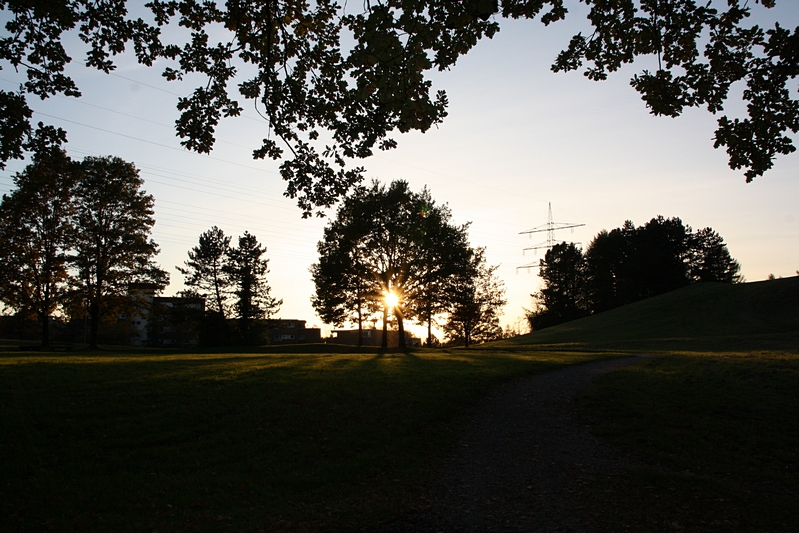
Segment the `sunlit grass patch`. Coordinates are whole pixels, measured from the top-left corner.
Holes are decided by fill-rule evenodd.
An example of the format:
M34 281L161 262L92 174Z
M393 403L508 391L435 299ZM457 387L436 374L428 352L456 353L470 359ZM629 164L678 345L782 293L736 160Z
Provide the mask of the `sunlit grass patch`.
M289 529L345 528L378 522L405 508L435 470L471 407L499 382L608 355L521 349L509 350L424 350L408 353L353 352L349 353L229 353L175 354L108 352L55 355L10 352L0 355L0 464L4 476L0 485L0 509L11 530L141 531L146 530L230 531Z

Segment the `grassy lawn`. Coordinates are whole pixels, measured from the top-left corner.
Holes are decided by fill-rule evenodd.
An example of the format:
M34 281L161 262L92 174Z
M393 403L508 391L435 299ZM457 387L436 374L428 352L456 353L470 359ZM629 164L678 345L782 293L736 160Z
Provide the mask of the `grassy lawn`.
M468 409L501 381L607 356L519 347L398 353L293 353L179 354L135 353L38 354L6 351L0 355L0 531L295 531L344 530L373 525L409 508L445 453Z
M413 512L417 498L446 455L471 408L501 382L571 364L632 353L655 353L661 356L601 377L578 397L579 410L596 433L616 443L632 458L631 466L610 479L597 479L582 492L582 511L598 531L799 531L799 277L744 285L701 284L520 338L466 350L417 351L409 353L348 352L341 348L320 347L249 353L170 354L165 352L114 352L53 354L13 351L14 345L0 343L0 531L367 531L399 514Z
M738 285L699 284L509 341L503 344L537 346L542 349L605 350L659 354L654 358L601 377L581 393L577 403L582 415L595 433L617 444L633 461L619 476L594 481L582 494L584 512L597 531L714 531L799 532L799 277L776 280Z
M598 481L586 494L586 505L598 525L617 530L627 524L639 531L798 531L799 523L799 352L698 353L666 355L601 377L580 395L578 404L596 433L614 442L630 454L638 463L618 477Z

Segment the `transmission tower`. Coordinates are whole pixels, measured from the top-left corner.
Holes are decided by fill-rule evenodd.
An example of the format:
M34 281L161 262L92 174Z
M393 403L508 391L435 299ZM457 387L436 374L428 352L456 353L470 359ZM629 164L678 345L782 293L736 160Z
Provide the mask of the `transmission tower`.
M555 231L566 229L571 229L574 233L574 228L583 226L586 224L568 223L564 223L554 222L552 213L551 202L549 202L548 219L546 224L518 233L531 235L534 233L541 233L546 232L546 240L533 246L529 247L523 249L523 254L529 250L533 250L536 254L538 249L551 249L555 244ZM518 267L515 270L524 269L536 268L540 265L536 262L532 262ZM563 241L567 243L572 241Z

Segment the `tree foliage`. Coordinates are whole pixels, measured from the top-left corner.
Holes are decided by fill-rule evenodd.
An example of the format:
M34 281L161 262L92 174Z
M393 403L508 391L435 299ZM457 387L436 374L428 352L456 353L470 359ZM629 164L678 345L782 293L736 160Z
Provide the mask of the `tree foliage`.
M269 259L262 258L267 249L258 242L256 237L245 231L243 235L238 238L238 245L227 250L227 260L223 267L224 272L228 277L235 300L233 305L234 317L238 320L241 339L246 344L255 344L259 343L258 335L254 332L253 325L257 319L270 318L278 311L283 302L271 296L271 289L266 280Z
M363 322L377 311L376 303L380 296L378 287L369 276L368 269L364 268L356 248L357 232L347 230L353 219L345 220L347 214L342 207L336 220L325 228L323 238L318 244L319 262L312 265L310 269L315 286L315 292L311 299L312 305L317 313L324 322L340 327L347 321L354 321L358 326L358 347L363 343Z
M469 244L467 231L470 224L458 226L451 222L451 211L446 205L436 206L429 192L425 189L421 195L421 221L422 229L416 262L419 268L419 279L412 292L407 299L406 314L427 326L427 345L431 346L433 342L432 327L437 324L436 317L448 313L456 303L458 288L457 284L464 272L476 273L470 263L474 252Z
M143 183L134 165L114 157L87 157L81 163L73 162L59 146L60 138L53 128L41 127L32 141L35 147L31 164L14 178L17 189L4 198L0 210L0 245L3 251L0 261L0 296L6 304L19 311L36 314L42 323L42 344L48 345L48 319L58 310L73 317L88 315L91 319L90 347L97 347L99 323L103 317L110 318L136 304L132 299L131 287L141 282L163 287L168 281L168 275L152 261L159 249L149 236L153 223L153 197L140 190Z
M176 267L184 276L184 284L197 291L197 296L210 300L212 309L219 314L223 320L227 317L227 302L230 282L225 271L225 266L230 248L230 237L225 235L220 228L214 226L199 236L199 242L197 246L188 251L189 259L184 262L185 267Z
M582 252L574 243L563 243L557 244L545 253L545 258L540 261L539 274L545 284L536 296L538 308L529 317L531 327L535 330L576 319L588 314L585 299L585 262Z
M470 250L471 254L467 269L456 276L453 285L452 306L443 330L451 342L463 342L465 347L476 342L485 342L502 338L503 332L499 322L502 307L506 304L504 284L494 275L499 266L486 266L484 249Z
M743 282L743 278L740 272L740 264L732 258L721 236L710 228L704 228L691 236L690 247L689 276L692 282L705 281L711 281L731 283Z
M404 344L404 318L419 318L431 324L435 315L447 308L449 300L448 279L466 268L469 251L466 233L467 226L457 226L452 223L449 209L435 204L428 191L413 193L405 181L394 181L387 187L374 181L370 188L359 187L343 200L335 218L325 229L324 239L317 245L321 260L310 268L316 288L312 303L322 319L339 325L348 320L357 320L360 329L364 318L383 311L385 328L388 308L384 299L387 293L395 294L400 302L392 308L398 324L400 344Z
M527 315L532 328L539 329L578 318L588 314L600 312L673 290L695 282L717 282L734 283L742 281L739 263L732 258L721 236L709 227L695 232L678 218L665 218L659 215L638 228L629 220L622 227L609 231L603 230L591 241L584 255L574 244L561 243L549 250L540 264L540 275L545 285L535 296L536 308Z
M396 146L391 132L425 131L446 117L447 94L433 89L428 73L449 68L484 37L491 37L500 29L500 18L539 18L545 25L563 19L568 11L565 0L474 0L459 2L440 0L381 0L359 3L233 0L224 4L191 0L151 0L147 20L129 15L126 1L6 0L0 6L8 14L4 33L0 38L0 61L28 74L18 92L0 91L0 162L20 157L33 138L29 95L45 98L57 94L80 96L80 90L64 69L72 59L62 43L72 31L86 45L86 66L108 72L114 69L113 57L131 46L139 63L152 67L158 59L168 61L162 75L170 81L199 74L204 80L191 94L178 99L177 133L186 147L205 154L213 148L216 127L222 118L237 116L243 111L232 86L264 116L271 132L254 151L254 157L281 160L281 175L287 182L287 194L296 199L306 215L332 204L362 179L362 170L350 162ZM722 112L737 81L744 85L745 115L719 117L714 146L726 148L732 169L745 169L747 182L772 167L775 156L796 150L787 132L799 132L799 103L788 84L799 75L799 29L746 25L752 10L773 7L776 0L763 0L753 7L745 0L714 0L704 3L682 0L623 0L611 2L580 0L589 5L590 31L576 35L553 63L553 71L583 70L586 76L597 81L640 57L656 58L657 69L638 72L630 81L654 115L677 116L686 108L703 106L713 113ZM192 38L172 42L166 36L185 36L184 32L162 31L173 26L187 29Z
M128 308L132 303L130 288L135 284L150 284L161 289L168 283L168 274L151 261L158 252L158 246L149 236L155 221L153 217L154 198L142 190L143 181L134 165L116 157L88 157L83 160L74 194L76 209L73 265L77 271L72 280L74 300L83 305L91 320L90 347L96 348L99 323L103 317L112 317L114 313Z
M4 195L0 206L0 300L19 313L34 313L41 323L43 347L49 346L49 319L66 301L69 294L69 254L74 238L73 218L75 207L72 196L78 166L59 148L35 154L32 163L12 178L17 189L9 195Z

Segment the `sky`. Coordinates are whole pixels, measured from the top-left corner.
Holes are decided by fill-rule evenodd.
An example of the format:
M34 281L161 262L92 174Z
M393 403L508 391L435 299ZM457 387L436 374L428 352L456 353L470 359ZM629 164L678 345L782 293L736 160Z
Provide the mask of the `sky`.
M586 28L584 17L578 12L547 28L535 21L500 21L501 31L491 40L482 41L449 71L433 74L434 89L446 89L450 104L445 122L425 133L396 134L399 147L364 161L367 180L406 180L417 192L427 185L437 203L448 203L456 223L472 222L469 233L472 246L486 246L488 263L500 266L496 274L505 282L507 302L502 320L503 325L519 325L540 284L536 269L517 268L542 259L543 252L523 251L546 240L546 234L527 235L520 233L545 224L550 203L555 222L585 225L555 234L556 239L580 243L584 249L599 231L619 227L628 219L640 226L655 216L678 217L695 229L711 226L723 237L748 282L796 274L799 269L799 154L778 157L772 170L748 185L742 173L728 169L726 152L712 148L717 118L703 109L690 109L676 119L651 116L628 80L643 68L656 69L655 58L643 58L602 82L592 82L578 72L553 74L549 66L575 33ZM154 239L162 249L155 260L172 275L167 296L183 289L182 276L174 267L183 264L200 234L216 224L235 239L247 230L266 246L272 295L284 301L278 317L305 320L328 331L309 303L314 289L308 269L318 258L316 248L327 219L303 219L293 200L284 197L277 161L253 161L250 155L267 133L267 125L243 97L244 116L221 122L215 148L209 156L183 150L174 132L177 98L190 92L199 78L169 83L160 77L160 69L140 66L128 54L119 58L117 71L110 75L84 68L77 53L69 70L84 95L80 98L29 99L36 120L68 130L67 152L74 158L113 155L134 163L155 199ZM790 28L799 25L799 11L787 1L755 20L775 20ZM13 160L0 174L0 194L13 190L12 176L27 163ZM13 91L25 75L2 66L0 88ZM726 108L732 114L743 106L733 98Z

